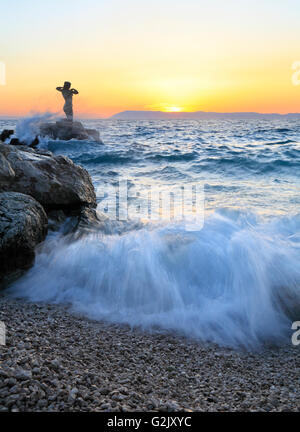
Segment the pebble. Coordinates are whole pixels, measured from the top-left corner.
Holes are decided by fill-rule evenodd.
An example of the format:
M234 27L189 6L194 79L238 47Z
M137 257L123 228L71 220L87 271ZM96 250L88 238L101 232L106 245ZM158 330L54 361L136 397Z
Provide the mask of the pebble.
M161 412L224 411L298 411L300 404L300 382L299 378L300 350L290 346L266 348L258 352L236 351L211 344L205 344L176 335L156 332L148 333L122 326L93 321L69 313L65 307L58 305L35 304L7 298L0 294L0 320L7 324L6 346L0 346L0 412L53 411L157 411Z

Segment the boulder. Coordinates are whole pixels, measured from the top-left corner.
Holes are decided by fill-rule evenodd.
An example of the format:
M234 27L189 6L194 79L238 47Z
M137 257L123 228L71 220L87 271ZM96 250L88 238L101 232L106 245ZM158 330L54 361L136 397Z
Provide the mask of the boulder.
M47 216L42 206L34 199L30 196L14 192L0 193L0 286L2 286L18 276L25 270L29 268L34 260L35 252L34 252L36 245L44 240L47 233Z
M93 185L89 174L86 170L79 166L74 164L70 159L64 156L54 156L51 152L45 151L35 150L26 146L12 146L4 144L0 144L0 192L11 191L23 193L32 196L44 207L46 211L58 209L65 210L79 210L83 206L96 207L96 197Z
M17 138L13 138L11 139L9 144L12 145L17 146L24 145L26 144L22 142Z
M66 120L61 120L54 123L42 123L39 127L39 132L40 136L48 137L53 139L68 140L74 139L81 140L87 140L91 139L100 143L100 135L98 131L93 129L85 129L81 122Z
M32 142L28 144L28 143L21 141L17 138L12 138L9 143L11 145L18 146L23 145L23 146L27 145L32 148L36 148L38 146L39 142L39 138L37 136Z
M1 132L0 136L0 140L4 142L7 139L12 135L14 134L14 130L9 130L5 129Z
M15 177L15 173L10 164L7 160L5 156L0 152L0 187L1 189L1 184L11 184Z

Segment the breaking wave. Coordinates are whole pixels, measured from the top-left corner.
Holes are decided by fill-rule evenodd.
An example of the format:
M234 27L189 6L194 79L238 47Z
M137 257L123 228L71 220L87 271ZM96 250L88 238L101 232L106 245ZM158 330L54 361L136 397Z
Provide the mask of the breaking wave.
M237 211L222 210L214 213L208 217L202 230L189 232L183 224L159 226L145 226L141 229L114 235L104 235L97 231L73 242L58 236L49 238L39 252L34 266L23 278L10 288L10 295L25 297L30 300L69 304L76 310L93 319L129 324L151 330L155 328L174 331L204 341L211 341L224 346L254 348L266 343L282 343L287 337L292 321L300 312L300 215L263 221L254 214Z

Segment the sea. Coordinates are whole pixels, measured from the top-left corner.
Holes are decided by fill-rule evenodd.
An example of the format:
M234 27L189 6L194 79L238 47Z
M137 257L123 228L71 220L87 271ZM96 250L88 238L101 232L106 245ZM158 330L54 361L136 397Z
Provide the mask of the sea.
M300 320L300 120L179 120L133 121L100 119L83 121L84 126L99 130L102 142L43 140L39 146L58 155L64 155L90 172L97 193L98 211L106 217L103 226L71 240L61 232L50 232L44 244L38 248L34 266L8 290L8 294L36 302L40 301L67 305L73 312L82 314L88 318L111 323L124 324L151 332L170 332L197 340L234 348L254 349L267 345L291 343L292 322ZM44 117L40 115L18 120L0 120L0 129L14 128L19 139L28 139L34 135L34 125Z

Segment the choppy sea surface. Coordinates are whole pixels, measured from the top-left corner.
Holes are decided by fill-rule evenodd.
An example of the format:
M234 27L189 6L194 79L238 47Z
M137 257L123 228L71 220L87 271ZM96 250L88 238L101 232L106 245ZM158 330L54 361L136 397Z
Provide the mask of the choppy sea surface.
M103 202L108 201L107 190L115 188L118 182L127 180L129 205L137 209L144 191L161 192L187 190L193 185L200 185L204 195L204 224L201 214L191 230L185 220L162 217L156 221L138 217L111 222L106 231L95 231L71 243L59 234L49 236L37 255L35 266L10 289L11 293L36 301L60 302L69 304L75 309L93 318L138 326L151 330L171 330L199 339L233 347L243 346L249 349L267 343L288 343L292 321L300 320L300 123L292 120L242 121L146 121L90 120L84 122L86 126L99 130L103 144L87 141L58 141L44 140L41 146L57 154L66 155L89 171L95 184L100 211L107 210ZM18 124L18 136L29 136L32 123L28 119ZM15 127L16 121L0 120L0 128ZM180 193L173 193L174 209L182 205Z

